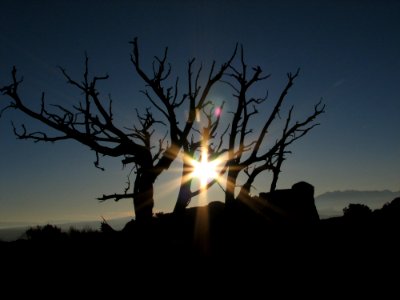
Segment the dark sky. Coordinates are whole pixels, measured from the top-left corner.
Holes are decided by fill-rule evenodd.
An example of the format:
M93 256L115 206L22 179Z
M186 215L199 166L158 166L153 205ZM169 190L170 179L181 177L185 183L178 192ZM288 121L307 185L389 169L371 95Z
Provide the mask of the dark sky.
M292 147L293 155L288 157L278 187L285 188L300 180L305 180L315 185L317 195L327 191L348 189L371 190L399 190L400 118L400 1L139 1L2 1L0 3L0 85L9 83L11 66L16 65L24 80L21 90L22 98L32 107L37 107L42 91L46 91L47 102L71 105L78 102L79 93L66 84L56 66L64 66L73 77L82 78L84 52L89 54L92 73L110 75L110 79L100 86L101 93L113 95L116 115L121 122L131 126L134 119L134 108L144 108L145 100L139 91L144 85L135 74L129 59L131 48L128 42L135 36L139 37L143 60L150 66L153 55L161 55L164 47L168 46L174 74L184 76L187 60L194 56L206 66L213 60L221 62L229 56L237 42L244 44L248 65L259 65L272 76L259 91L269 90L270 98L274 100L286 82L286 73L301 68L301 74L287 100L289 105L294 104L297 118L302 118L313 109L313 105L322 97L327 106L325 115L320 118L321 125ZM42 129L41 125L27 119L18 112L8 111L0 120L0 222L13 221L39 222L61 220L99 219L100 215L109 218L133 214L131 201L98 204L94 199L104 193L122 192L125 185L127 170L123 170L119 159L104 159L105 173L93 168L94 154L74 141L55 144L39 144L16 140L12 133L11 120L18 124L25 123L32 129ZM172 170L160 178L160 183L156 187L156 210L168 211L172 209L177 193L172 187L167 193L163 184L179 176ZM230 95L217 90L213 95L216 101L229 100ZM217 188L207 195L211 200L223 200ZM266 178L261 178L255 193L264 190ZM1 95L0 106L6 106L8 99Z

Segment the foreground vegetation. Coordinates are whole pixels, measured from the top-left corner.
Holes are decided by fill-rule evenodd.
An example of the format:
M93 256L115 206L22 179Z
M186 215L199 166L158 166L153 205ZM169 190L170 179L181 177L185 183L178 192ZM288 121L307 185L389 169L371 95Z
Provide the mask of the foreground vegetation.
M127 224L122 231L116 231L104 221L99 230L81 230L71 229L66 233L54 225L38 226L27 230L26 239L2 244L3 248L24 248L55 247L62 251L69 247L80 249L85 248L106 252L125 251L142 255L173 257L222 257L228 254L244 256L254 253L264 253L278 252L284 249L311 249L315 246L329 248L336 248L342 245L373 248L388 246L394 246L400 222L400 197L372 212L366 205L352 204L344 210L344 216L322 220L315 224L308 224L276 223L243 207L233 211L227 210L222 202L213 202L206 206L187 209L185 214L157 214L149 224L138 223L133 220Z

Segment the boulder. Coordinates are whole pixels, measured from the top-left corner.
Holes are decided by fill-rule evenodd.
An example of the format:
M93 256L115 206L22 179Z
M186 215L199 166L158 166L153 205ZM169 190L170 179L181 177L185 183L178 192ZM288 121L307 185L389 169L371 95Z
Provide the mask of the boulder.
M310 184L306 182L299 182L294 184L291 189L286 189L276 190L270 193L260 193L259 197L264 207L263 212L272 222L292 224L311 224L319 222L319 216L315 205L314 194L314 187Z

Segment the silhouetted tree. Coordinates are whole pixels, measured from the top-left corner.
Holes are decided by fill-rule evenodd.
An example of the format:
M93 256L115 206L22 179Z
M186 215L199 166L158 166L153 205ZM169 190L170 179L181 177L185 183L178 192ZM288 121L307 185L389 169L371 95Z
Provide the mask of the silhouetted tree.
M259 111L266 112L267 108L261 107L268 97L253 97L254 87L268 78L259 65L249 70L245 62L243 48L238 59L238 66L234 65L237 46L229 59L216 70L216 63L213 61L206 77L202 73L202 66L195 68L195 58L188 62L185 88L181 88L178 77L171 81L171 66L167 61L168 47L162 57L155 57L150 72L146 71L141 62L138 42L136 38L131 42L132 48L131 61L135 71L147 86L142 92L151 107L144 112L135 111L137 121L132 128L125 127L114 121L111 97L105 102L97 88L97 84L109 76L89 76L89 61L87 56L82 81L77 81L70 76L65 69L59 68L69 84L81 91L84 99L71 109L60 105L53 105L56 110L49 110L42 92L40 111L36 111L28 107L18 91L23 79L18 79L16 67L12 71L12 83L2 87L0 91L12 100L5 109L16 109L56 131L59 135L52 135L52 131L29 131L23 124L20 131L14 125L14 133L18 138L42 142L54 142L71 139L89 147L96 155L95 166L99 168L99 155L115 157L122 157L122 164L132 164L135 172L133 191L129 192L130 182L123 193L117 194L103 195L100 200L133 198L137 221L147 221L153 216L153 186L159 175L170 167L173 161L183 152L183 165L181 185L174 211L180 211L186 207L192 198L218 181L214 180L195 192L191 190L192 179L189 175L192 171L191 161L197 156L206 155L208 159L214 159L224 154L226 157L220 171L221 176L227 173L225 192L225 201L228 206L236 199L247 200L249 196L252 185L257 176L265 171L271 171L273 175L270 191L275 189L285 156L289 153L288 146L306 134L317 125L314 121L317 116L324 112L324 107L318 103L308 117L301 121L292 122L293 106L289 111L282 128L281 135L272 144L269 130L280 118L281 108L287 94L299 73L287 73L288 81L280 95L272 106L272 110L256 125L250 121ZM219 82L226 84L233 90L233 100L236 104L232 112L232 118L225 127L221 129L219 114L213 114L215 107L208 97L212 88ZM164 126L166 134L161 138L157 139L153 136L157 126ZM207 122L196 126L196 118L200 113ZM239 180L241 172L248 177L243 181ZM235 191L239 185L240 191L236 197ZM187 111L186 116L182 118L182 110ZM229 134L227 141L223 138Z
M400 197L398 197L396 198L390 202L384 204L384 207L383 205L382 210L392 211L393 212L400 213Z
M383 205L384 206L380 209L375 210L373 213L378 222L381 224L393 225L393 228L398 228L398 224L400 223L400 197L399 197Z
M147 88L142 92L154 109L162 115L163 119L157 119L149 108L144 114L137 113L137 124L132 128L122 127L114 121L111 98L104 102L96 85L101 81L107 79L109 75L89 77L89 60L86 56L83 81L78 81L72 78L65 69L60 68L67 82L82 92L83 100L71 109L60 105L52 105L59 110L51 111L45 103L45 94L42 93L40 110L36 111L28 107L25 102L20 96L19 89L23 80L17 77L17 70L14 66L12 73L12 82L0 89L3 94L11 97L11 103L1 111L9 108L18 110L46 125L50 129L54 129L59 135L52 135L50 131L35 131L31 132L22 124L22 130L18 130L14 126L14 132L17 138L31 140L38 142L54 142L71 139L89 147L96 155L95 167L101 168L99 164L99 155L115 157L122 157L122 164L134 164L136 177L134 181L133 192L129 193L129 184L124 193L120 194L103 195L99 200L133 198L137 221L146 221L152 217L153 199L153 186L156 179L164 170L168 169L179 153L182 147L187 145L189 137L196 119L196 113L203 110L207 105L207 96L215 84L219 82L236 54L236 48L230 58L217 69L215 60L212 64L203 86L200 85L200 78L201 66L193 77L195 58L189 61L187 69L187 91L181 93L179 87L179 80L177 76L172 86L168 86L166 79L170 79L171 67L167 60L168 47L161 58L156 56L153 62L152 72L146 72L140 59L138 42L136 37L131 43L133 47L131 59L135 71L144 82ZM165 124L168 134L156 141L153 136L155 124ZM188 112L185 120L179 119L178 110L186 106Z
M280 114L282 105L299 72L287 74L288 81L268 114L268 108L262 107L266 102L268 94L263 97L254 97L254 90L257 85L270 77L270 75L264 75L260 65L249 69L245 62L243 46L239 58L239 66L229 65L230 72L226 77L225 83L233 89L233 96L236 101L236 108L233 112L230 126L228 146L228 156L224 170L227 174L225 201L228 206L236 200L250 200L250 191L256 177L264 171L271 171L273 175L270 192L275 190L278 179L285 156L289 153L288 148L291 144L305 135L312 129L319 124L314 122L317 117L324 112L325 105L321 105L321 101L314 106L314 111L310 113L308 117L301 121L292 122L293 112L293 105L290 109L281 130L281 135L271 141L270 130L272 125L277 126L276 121L280 119ZM266 115L256 123L252 122L252 117L260 112ZM238 180L241 172L247 177L239 184ZM235 191L236 187L241 187L236 197Z
M372 211L367 205L361 204L349 204L349 206L343 209L344 217L347 218L355 220L365 219L371 216L372 215Z
M288 81L282 92L271 108L270 112L256 122L252 122L252 117L260 112L264 113L268 112L268 107L261 107L265 104L268 95L263 97L253 97L254 91L258 84L267 79L271 75L264 75L260 65L249 70L244 58L244 52L242 46L239 60L239 64L237 68L232 60L222 81L233 89L233 98L236 102L236 108L231 112L232 116L225 130L219 128L219 119L211 121L211 114L207 115L208 119L208 128L204 128L202 139L194 143L188 143L187 156L190 160L201 144L205 144L214 159L225 154L224 166L220 168L220 175L227 173L227 177L225 189L225 202L229 206L236 200L251 200L250 193L251 188L257 176L266 171L272 172L272 180L270 186L271 193L275 190L285 157L291 152L287 149L291 144L305 135L318 124L314 121L320 114L324 113L325 105L321 105L321 101L314 106L314 110L302 121L292 122L294 106L290 108L285 121L282 126L281 133L273 142L268 134L272 125L275 132L280 118L281 108L291 87L299 74L299 69L295 74L287 73ZM198 194L202 190L191 191L191 181L189 177L183 186L175 210L183 207L189 203L190 198ZM209 140L216 139L216 131L220 131L220 140L213 148ZM186 178L191 171L189 163L184 169L182 178ZM229 133L228 143L224 143L225 133ZM206 189L216 183L216 179L207 184ZM241 172L247 176L246 180L239 179ZM236 187L240 187L239 194L235 194Z

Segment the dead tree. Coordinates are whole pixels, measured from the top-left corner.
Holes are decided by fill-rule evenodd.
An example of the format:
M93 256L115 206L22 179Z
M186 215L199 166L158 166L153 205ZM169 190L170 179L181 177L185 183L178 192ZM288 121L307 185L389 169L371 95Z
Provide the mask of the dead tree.
M249 96L253 87L267 79L270 75L263 75L261 67L257 66L249 70L245 62L244 55L242 47L240 55L239 67L230 66L231 72L225 81L233 90L233 96L236 101L236 108L233 112L228 143L228 158L226 164L227 177L225 199L226 205L231 205L236 200L248 200L252 185L257 176L265 171L270 171L274 174L271 186L271 192L275 189L285 156L289 153L288 148L291 144L305 135L312 129L319 124L314 122L317 117L324 112L325 106L320 102L314 106L314 110L305 120L292 123L292 117L293 107L290 109L282 130L281 136L269 148L266 142L272 124L279 120L282 105L299 72L287 74L287 82L264 122L258 131L251 124L251 119L261 110L264 114L267 109L261 106L266 104L267 96L258 98ZM248 177L243 182L239 183L238 178L242 172ZM236 197L235 190L240 186L240 191Z
M272 106L269 114L265 119L261 119L262 123L257 123L258 132L252 119L260 110L264 113L268 111L268 107L261 107L266 105L267 96L257 98L249 96L256 85L267 79L270 75L263 75L261 67L257 66L249 71L244 59L243 47L239 61L239 67L229 66L230 72L223 81L233 89L233 101L236 101L236 108L231 112L232 116L227 128L220 135L219 143L214 147L208 147L214 159L228 152L224 165L220 170L220 177L226 173L225 202L229 208L237 200L244 201L251 200L250 191L257 176L266 171L272 172L272 180L270 184L270 192L274 191L276 187L284 160L290 152L288 149L291 144L305 135L312 129L319 124L314 122L317 117L324 112L325 106L320 102L314 106L314 111L304 120L292 123L293 105L289 110L286 120L283 124L280 136L268 147L266 141L270 140L269 129L280 121L281 108L291 87L299 74L299 69L293 74L287 73L288 80L279 97ZM219 119L211 121L211 113L207 114L208 126L204 127L200 139L188 141L183 148L185 154L184 156L181 187L174 212L180 211L186 207L192 197L197 196L202 190L192 191L190 174L193 170L190 162L202 144L216 139L216 133L222 129L218 127ZM203 190L208 188L217 182L216 179L209 182ZM229 137L227 142L223 139L229 128ZM239 176L242 172L246 177L239 182ZM234 193L239 186L239 193Z
M108 76L89 76L89 64L86 56L83 81L78 81L69 76L65 69L60 68L68 83L78 89L83 94L83 99L71 109L57 104L52 106L56 110L50 110L45 102L45 94L42 93L40 110L36 111L28 107L25 102L20 96L19 89L23 80L18 78L16 67L11 71L12 79L11 83L0 88L0 91L11 99L10 103L1 111L8 109L15 109L42 123L48 127L50 131L29 131L23 124L19 131L14 125L14 134L21 139L32 140L36 142L57 142L63 140L75 140L91 149L96 155L95 166L100 168L99 161L100 156L122 157L122 164L133 164L136 174L132 193L126 189L124 193L105 195L98 199L104 201L110 199L117 201L124 198L133 198L135 212L137 221L147 221L152 217L154 201L153 196L153 189L154 183L159 175L170 167L190 135L196 116L196 111L201 111L207 104L207 96L215 84L221 80L236 54L236 48L230 58L217 69L215 60L212 64L203 86L200 85L201 66L193 78L194 59L189 61L187 69L187 91L182 93L179 88L179 77L175 78L173 86L168 86L166 81L171 75L171 67L167 60L168 48L166 48L162 57L154 57L152 72L146 72L142 66L137 38L131 42L133 47L131 61L135 71L144 82L147 88L142 91L152 107L163 117L156 117L149 108L144 114L137 113L138 123L132 128L120 127L114 120L111 97L106 103L97 88L99 82L108 78ZM168 130L166 136L158 140L153 140L154 126L159 123L164 124ZM186 108L188 112L187 118L183 121L178 118L178 109Z

